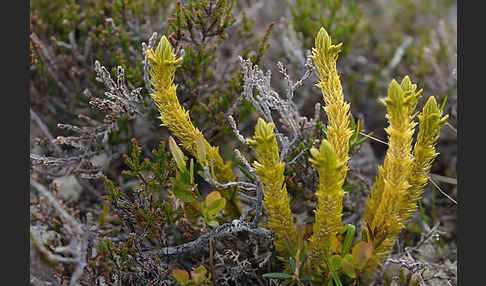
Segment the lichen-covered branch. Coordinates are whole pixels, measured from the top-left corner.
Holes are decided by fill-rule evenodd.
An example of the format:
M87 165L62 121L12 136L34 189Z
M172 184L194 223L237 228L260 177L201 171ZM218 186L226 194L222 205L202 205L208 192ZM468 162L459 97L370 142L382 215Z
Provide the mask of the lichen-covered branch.
M181 245L170 247L161 248L161 249L145 251L144 253L146 254L163 256L183 254L187 253L204 248L209 247L209 239L219 239L224 237L230 235L240 232L245 231L261 236L271 239L273 238L273 232L267 229L259 227L255 227L252 223L247 222L238 220L234 220L230 223L227 223L219 226L214 229L210 233L202 235L197 239L191 242L186 243Z

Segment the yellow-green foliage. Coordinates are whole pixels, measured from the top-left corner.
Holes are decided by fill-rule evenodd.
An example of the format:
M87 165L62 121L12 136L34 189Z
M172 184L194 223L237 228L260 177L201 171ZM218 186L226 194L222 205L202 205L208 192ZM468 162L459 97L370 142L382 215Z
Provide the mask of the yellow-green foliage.
M381 262L391 249L395 236L402 230L404 221L403 210L407 209L411 203L404 198L409 198L409 191L412 186L409 182L414 160L412 153L412 138L416 124L413 120L415 110L418 100L422 94L422 90L415 92L416 88L407 75L399 85L394 79L389 85L387 98L381 100L387 108L386 116L390 125L385 129L389 138L388 148L383 166L379 168L379 174L376 182L373 187L371 195L367 201L364 217L364 221L368 229L368 239L374 243L375 248L373 258L368 265L371 269Z
M259 118L253 139L246 139L255 152L257 159L253 164L255 173L263 184L263 203L268 216L268 228L275 232L275 247L284 261L306 253L312 265L312 275L318 279L328 280L332 271L335 276L338 269L330 269L327 265L332 256L335 262L347 254L347 275L357 275L353 267L361 274L372 274L390 251L394 240L416 208L416 201L421 197L431 165L436 156L435 145L446 119L433 96L429 99L418 116L420 129L412 152L412 138L415 131L415 110L422 91L406 77L399 83L394 80L389 85L387 98L381 100L387 110L386 118L390 125L386 128L389 144L383 165L379 167L378 174L367 202L363 220L365 231L364 241L356 244L351 254L343 253L350 250L352 240L341 241L343 187L348 169L350 139L354 131L350 127L350 106L344 100L336 63L342 44L333 45L327 32L322 27L316 37L312 56L318 73L319 81L317 85L321 90L325 104L324 109L328 119L325 138L323 138L319 150L311 147L309 160L319 175L319 183L316 195L318 202L312 234L307 243L301 232L297 233L293 220L284 176L285 164L281 161L273 123L268 123ZM160 112L163 125L168 127L179 139L183 147L196 157L201 164L210 168L213 176L222 183L236 180L229 163L224 164L217 147L212 147L204 138L201 132L193 126L188 113L180 106L176 94L176 87L173 83L174 72L181 60L175 56L167 39L163 36L157 49L146 51L153 67L150 73L156 91L152 96ZM219 190L228 202L226 211L235 217L240 211L235 189ZM366 251L367 256L358 255L361 250Z
M436 156L435 143L438 139L440 130L447 117L442 117L442 112L433 96L428 100L419 116L420 130L412 153L412 139L417 123L414 122L416 106L423 90L416 91L417 87L407 76L399 83L394 80L389 84L388 97L381 100L387 110L386 118L389 122L389 127L385 129L389 138L388 148L383 166L379 166L379 173L367 202L364 218L366 230L366 240L370 242L369 257L359 269L367 274L372 274L390 251L395 238L404 227L405 223L416 209L416 201L421 197L431 165ZM309 160L319 174L319 185L316 194L318 201L312 235L308 240L307 254L313 268L314 277L328 276L329 270L327 264L332 255L342 255L338 234L342 228L342 201L344 194L343 186L348 169L349 153L349 141L353 132L350 126L349 105L344 100L336 63L342 44L332 45L330 37L322 27L316 38L312 57L318 72L319 82L316 86L321 89L325 105L324 109L327 115L326 139L322 140L320 149L311 148ZM272 124L265 123L261 118L257 125L255 138L249 141L257 153L259 162L255 162L255 169L266 187L264 203L270 219L269 228L276 232L275 244L278 252L288 255L290 250L286 247L289 237L296 237L283 176L284 164L279 161L278 148Z
M327 140L323 139L319 150L314 148L310 149L311 157L309 160L317 171L319 175L319 185L316 194L318 201L318 206L315 211L315 221L313 225L313 234L309 240L309 245L308 254L315 267L319 266L323 261L323 257L328 257L336 252L337 241L336 236L341 227L342 207L342 200L344 193L342 186L345 180L341 175L345 166L342 162L338 160L333 147Z
M349 140L352 134L349 124L349 104L344 101L340 80L336 67L336 63L342 44L332 45L331 40L325 29L321 28L316 37L312 58L318 71L320 81L317 85L321 90L325 104L324 109L327 115L327 140L323 140L319 151L314 148L310 150L312 157L309 159L319 174L319 185L316 195L318 199L318 206L315 212L315 222L313 226L314 232L310 239L309 252L312 260L318 260L324 255L332 255L336 250L336 235L341 226L342 208L342 200L344 193L342 189L348 168L347 164L349 159L348 153L349 149Z
M155 89L152 97L160 113L160 117L163 126L168 127L171 132L181 141L181 145L189 152L198 159L199 163L210 168L215 179L221 183L225 183L236 180L232 171L230 162L225 164L219 153L218 147L211 146L204 137L201 131L192 124L189 114L179 103L176 93L177 86L173 83L175 70L183 59L174 54L173 49L167 38L163 35L155 51L149 49L146 54L152 65L150 72L150 76L152 80L152 84ZM233 218L237 217L241 211L239 199L236 194L236 188L218 190L228 202L225 208L226 213ZM205 149L205 156L201 159L201 149Z
M318 72L318 76L320 81L317 85L321 90L325 104L324 109L327 115L328 120L327 125L327 139L334 149L338 161L342 163L344 166L339 175L344 178L348 169L347 164L349 158L348 154L349 148L349 140L353 132L349 127L349 112L350 106L344 100L339 76L336 67L336 63L342 44L334 45L331 44L331 38L327 33L325 29L321 28L315 40L315 46L312 57Z
M416 202L421 196L423 192L423 189L427 183L431 165L438 154L435 150L435 144L439 138L440 130L445 123L449 115L442 117L443 112L439 107L434 97L429 97L429 98L423 108L422 112L419 116L419 130L413 152L414 161L409 181L411 186L404 198L406 204L400 215L403 224L415 212L417 207Z
M264 190L264 207L268 214L269 223L267 227L275 232L275 247L283 256L285 260L289 257L288 249L285 247L296 243L296 232L290 207L290 203L287 192L284 174L285 164L280 161L278 147L273 123L267 123L260 117L255 128L255 134L253 139L246 139L256 153L258 161L253 162L254 171L263 184Z

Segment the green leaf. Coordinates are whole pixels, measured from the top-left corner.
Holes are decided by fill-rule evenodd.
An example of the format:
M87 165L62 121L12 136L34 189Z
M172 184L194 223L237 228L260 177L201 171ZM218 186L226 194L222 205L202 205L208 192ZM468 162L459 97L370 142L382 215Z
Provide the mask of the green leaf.
M289 262L290 268L292 273L295 273L296 267L296 260L292 257L289 258Z
M344 273L351 278L353 278L353 280L356 276L356 274L353 264L354 266L353 256L350 254L346 254L342 260L342 268Z
M218 191L214 191L207 195L205 201L207 205L210 205L218 201L222 198L221 194Z
M216 220L212 220L206 217L205 218L206 222L209 226L213 227L217 227L219 224Z
M341 257L338 255L332 255L328 261L329 270L332 278L331 282L332 281L334 281L335 285L338 286L343 286L341 281L337 273L341 267Z
M360 270L365 265L372 256L373 252L373 247L372 243L368 242L361 241L354 246L352 252L353 259L356 267Z
M304 224L310 224L315 222L315 217L308 217L310 218L306 218L304 221Z
M170 179L173 183L173 190L175 197L185 202L190 202L194 200L193 194L190 190L191 185L186 184L180 180L174 179Z
M333 277L332 282L333 280L336 286L343 286L343 285L338 275L333 271L331 273L332 279Z
M206 145L201 134L200 133L197 137L196 142L196 157L200 165L204 166L204 167L208 166L207 158L207 154Z
M218 191L214 191L207 195L207 196L203 205L203 208L206 214L210 217L214 215L220 211L225 207L226 201L221 195Z
M401 284L403 284L407 283L403 269L400 269L399 276L399 280Z
M356 186L353 184L347 183L349 184L345 184L343 187L343 191L347 192L351 190Z
M359 138L360 131L362 130L362 122L363 121L359 120L357 122L356 130L355 135L356 133L356 139Z
M365 142L370 139L370 138L366 136L364 137L363 137L358 140L352 144L351 148L353 148L360 145L361 144ZM369 136L373 133L369 133L368 136Z
M351 247L354 238L355 232L355 226L351 224L346 224L345 229L346 227L346 235L343 242L342 249L342 256L347 255Z
M191 271L191 275L192 279L196 285L203 285L201 284L205 282L206 278L207 280L206 275L207 271L205 267L201 265L193 271Z
M190 180L190 184L193 185L194 183L194 168L193 159L191 159L190 162L189 174Z
M356 125L355 120L355 119L351 113L349 115L349 127L351 130L355 130Z
M363 241L367 242L368 240L368 235L366 230L364 229L363 228L361 233L362 241Z
M253 179L252 175L244 168L241 166L239 165L237 166L239 170L243 173L244 176L245 174L245 177L251 180Z
M334 271L339 271L342 265L342 258L338 255L334 255L330 257L329 262L329 267Z
M178 146L174 139L170 136L169 139L169 148L176 163L178 168L181 172L184 172L186 169L186 164L184 159L184 155L182 151Z
M312 276L304 276L299 278L301 282L307 282L312 281Z
M299 270L298 268L299 273L303 273L303 269L306 264L305 262L307 261L308 256L306 255L301 258L300 263ZM303 249L305 253L307 251L307 247L305 245Z
M189 280L189 274L187 271L179 269L175 269L174 271L173 269L172 275L179 284L183 286L188 284Z
M293 275L291 275L284 273L267 273L263 274L263 277L273 279L277 279L284 280L293 278Z

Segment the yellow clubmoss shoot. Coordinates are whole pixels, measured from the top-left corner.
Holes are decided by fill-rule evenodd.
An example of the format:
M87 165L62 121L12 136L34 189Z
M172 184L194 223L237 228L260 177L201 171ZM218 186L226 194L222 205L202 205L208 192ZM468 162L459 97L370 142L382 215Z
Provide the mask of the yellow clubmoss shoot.
M432 96L427 101L423 108L422 112L419 116L419 131L417 136L417 140L414 146L413 154L414 160L412 170L409 180L411 186L404 198L404 209L401 210L400 217L403 223L405 223L417 209L416 201L420 199L424 188L428 181L428 175L433 162L438 154L435 149L435 145L440 136L440 130L445 123L449 115L442 116L442 111L437 104L436 99Z
M255 152L258 160L253 163L255 173L262 182L264 190L264 197L263 201L264 207L268 215L268 228L275 232L275 239L274 244L276 249L282 256L286 263L290 254L287 245L296 245L296 230L293 221L293 217L290 208L290 201L287 192L284 174L285 164L280 161L278 147L273 123L267 123L261 118L259 118L255 130L255 134L253 138L247 140Z
M315 212L315 221L313 225L313 233L309 241L308 254L313 265L317 270L323 262L323 257L329 257L336 252L337 240L336 234L341 229L342 205L342 200L344 193L342 186L344 182L344 178L340 174L344 167L343 163L337 160L336 154L332 146L327 140L323 139L319 150L313 147L310 151L311 157L309 160L317 171L319 175L319 185L316 194L318 201L318 206Z
M344 101L339 75L336 68L336 64L342 44L334 45L331 44L331 38L323 27L321 28L316 37L315 42L315 47L312 51L312 57L318 72L319 82L317 85L321 90L325 104L324 109L328 118L327 127L327 139L336 152L337 160L346 165L349 159L348 153L349 149L349 140L353 132L349 127L349 113L350 105ZM346 175L347 167L342 170L344 176Z
M310 239L309 252L311 259L315 261L314 265L318 265L317 261L323 262L321 258L333 254L336 250L336 235L341 226L342 208L342 200L344 193L342 189L346 176L348 168L347 164L349 160L349 142L352 132L349 126L350 117L349 113L350 105L344 101L339 75L336 68L336 64L342 44L332 45L331 38L323 27L321 28L315 39L315 47L312 51L312 57L318 72L319 81L317 85L321 90L325 104L324 109L328 118L327 127L327 140L323 140L319 152L316 148L311 149L312 158L309 159L319 174L319 187L316 193L318 200L318 207L315 211L315 222L313 226L314 233Z
M173 48L167 39L164 35L159 42L155 51L151 49L146 51L146 56L150 60L152 67L149 73L154 91L152 97L160 113L160 118L163 126L168 127L171 132L180 140L182 146L189 152L196 157L201 165L209 167L214 178L221 183L225 183L236 180L232 171L230 162L225 164L219 153L219 148L211 146L204 137L201 131L195 127L191 121L189 114L179 103L176 93L177 86L173 83L175 70L183 59L174 55ZM218 190L228 202L225 207L226 213L232 218L238 217L241 212L240 202L235 188L219 189ZM199 158L201 148L205 150L205 159Z
M412 138L416 124L412 121L417 103L422 91L415 92L416 88L407 75L399 85L394 79L389 85L387 98L381 100L387 108L386 116L390 125L385 129L389 138L389 144L383 165L379 170L378 177L373 187L371 195L368 199L364 215L364 223L372 233L368 233L368 238L373 241L375 247L372 259L368 264L368 268L373 269L377 267L389 252L395 237L403 227L403 223L401 211L408 205L404 200L411 185L409 181L414 159L411 153Z

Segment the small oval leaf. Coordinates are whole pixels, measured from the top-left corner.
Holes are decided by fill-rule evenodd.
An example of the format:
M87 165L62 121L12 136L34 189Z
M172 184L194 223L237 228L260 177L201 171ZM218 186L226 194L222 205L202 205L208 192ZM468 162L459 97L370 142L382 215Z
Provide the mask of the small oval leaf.
M215 220L206 219L206 223L210 226L212 227L216 227L220 224Z
M373 252L373 247L372 243L368 242L361 241L354 246L352 252L353 259L356 267L360 269L365 265L372 256Z
M205 267L201 265L193 271L191 271L191 275L192 279L196 285L200 285L205 282L206 278L206 275L207 271Z
M211 217L220 211L225 207L226 201L225 199L221 197L220 193L216 191L213 191L206 197L204 206L206 214Z
M187 271L180 269L176 269L172 271L172 274L175 279L179 284L180 285L186 285L189 281L189 274Z

